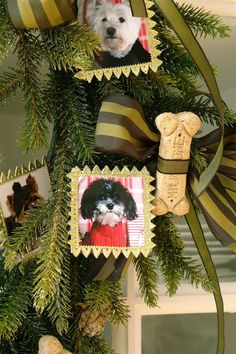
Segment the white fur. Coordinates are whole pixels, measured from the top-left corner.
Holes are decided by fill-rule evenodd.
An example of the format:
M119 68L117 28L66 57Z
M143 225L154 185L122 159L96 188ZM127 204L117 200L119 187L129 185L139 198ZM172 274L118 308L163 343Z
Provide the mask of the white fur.
M138 38L141 21L141 19L137 17L133 17L132 14L129 2L125 0L121 3L117 4L113 4L108 2L104 0L101 0L94 9L94 2L89 2L87 7L86 16L88 23L92 28L95 31L101 36L102 40L102 49L109 52L113 57L120 58L126 56L133 46L133 45ZM107 32L107 28L112 28L115 30L115 34L111 37Z
M124 215L124 206L121 204L115 204L112 210L110 210L106 205L113 201L108 199L109 200L99 202L97 206L97 209L93 219L95 219L102 225L110 225L108 226L113 227L116 225L123 219Z

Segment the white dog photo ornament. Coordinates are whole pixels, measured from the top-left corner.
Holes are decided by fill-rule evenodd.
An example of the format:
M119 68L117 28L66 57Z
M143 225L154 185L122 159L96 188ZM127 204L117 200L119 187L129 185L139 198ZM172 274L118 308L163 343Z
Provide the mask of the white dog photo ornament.
M157 33L153 28L155 23L150 19L154 13L150 10L152 3L151 1L142 0L146 8L147 18L133 17L129 0L78 0L78 19L80 23L87 25L98 34L101 40L101 50L98 54L94 54L94 60L89 70L80 71L75 75L77 78L86 80L90 82L94 76L100 81L104 75L109 80L113 73L118 79L122 73L128 77L131 72L138 76L140 70L147 73L150 67L155 72L162 62L157 58L160 52L157 48L159 42L156 38Z
M145 168L139 171L134 167L131 171L125 167L120 171L117 167L111 171L107 166L102 170L95 166L92 171L87 167L84 169L74 168L69 175L71 191L70 196L71 202L71 206L69 226L71 252L77 257L81 252L87 257L91 252L97 257L102 253L106 258L112 253L116 258L122 253L127 257L131 254L137 257L142 252L146 257L154 245L151 240L153 236L152 230L153 226L151 221L154 217L151 212L153 208L151 202L153 198L151 194L153 187L149 184L153 179Z

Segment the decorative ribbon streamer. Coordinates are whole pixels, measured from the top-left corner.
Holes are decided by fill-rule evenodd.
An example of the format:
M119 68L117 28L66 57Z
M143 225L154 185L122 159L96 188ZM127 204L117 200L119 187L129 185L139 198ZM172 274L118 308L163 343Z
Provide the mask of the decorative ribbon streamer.
M215 300L217 311L218 333L217 350L217 354L224 354L224 309L222 296L217 274L215 267L213 262L207 245L205 239L203 231L197 215L192 203L192 202L190 197L188 193L188 197L190 208L189 213L185 215L186 220L190 229L196 246L198 250L199 254L207 272L208 276L212 283L214 287L214 293L213 293Z
M8 12L9 16L14 27L18 29L33 28L47 28L59 25L69 20L75 19L76 15L72 2L73 1L67 0L7 0L6 5Z

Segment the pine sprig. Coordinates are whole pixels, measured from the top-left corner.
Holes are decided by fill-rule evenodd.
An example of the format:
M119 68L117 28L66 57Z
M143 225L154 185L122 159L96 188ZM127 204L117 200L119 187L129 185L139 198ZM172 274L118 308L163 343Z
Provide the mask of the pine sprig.
M41 30L42 39L40 43L40 52L52 68L62 70L60 69L66 70L71 69L74 67L85 70L90 68L94 54L99 48L100 42L99 37L86 26L81 26L77 21L66 26L60 26L44 30Z
M35 244L39 237L43 232L45 224L45 216L48 209L47 205L45 201L41 201L37 208L30 209L22 222L22 226L17 227L14 231L13 235L6 241L4 245L5 253L5 265L6 269L11 270L20 262L24 260L25 255L33 249ZM15 257L11 257L14 253Z
M96 336L94 337L81 336L78 340L76 347L76 353L81 354L85 353L88 354L114 354L118 354L113 350L108 342L104 338Z
M120 323L124 324L128 320L129 314L128 306L126 304L122 293L120 284L114 282L105 281L101 282L94 282L90 284L85 287L84 294L84 302L90 307L91 311L103 311L109 308L111 309L110 321L113 323Z
M202 37L210 36L213 38L219 36L222 38L230 36L230 30L229 26L225 25L221 19L217 16L206 10L206 9L194 6L191 4L183 4L178 8L184 17L186 21L193 31L195 35L204 36Z
M19 31L19 39L16 47L18 56L18 65L21 71L24 72L24 79L22 84L22 88L24 92L25 108L26 116L23 128L21 132L19 141L24 151L32 150L35 151L43 145L47 145L47 136L48 130L45 119L45 106L43 105L41 88L40 87L39 70L41 63L39 58L35 56L34 47L37 39L31 32Z
M22 87L22 83L24 78L24 73L16 69L12 69L11 71L4 73L0 76L0 99L1 103L5 103L7 99L8 99L15 95L20 88Z
M158 299L157 288L158 281L157 266L155 258L152 256L145 257L141 254L139 257L134 260L134 263L137 274L137 276L142 297L143 297L146 304L150 307L156 307Z
M17 282L17 277L11 277L10 284L8 284L4 287L4 291L0 293L0 338L7 340L11 339L22 325L26 317L26 314L31 303L31 296L32 282L30 273L20 276L18 276L19 280Z
M6 5L5 0L0 0L0 64L5 59L13 47L17 36L15 30L11 24L8 16L6 10Z
M175 294L180 284L181 279L189 281L193 286L197 287L201 286L206 291L211 292L213 291L213 287L207 276L196 262L189 257L185 257L183 253L184 249L184 244L178 233L177 227L173 224L171 217L168 216L164 217L158 218L156 226L156 235L153 240L157 244L154 249L154 253L157 257L157 263L163 275L167 289L167 293L171 296Z

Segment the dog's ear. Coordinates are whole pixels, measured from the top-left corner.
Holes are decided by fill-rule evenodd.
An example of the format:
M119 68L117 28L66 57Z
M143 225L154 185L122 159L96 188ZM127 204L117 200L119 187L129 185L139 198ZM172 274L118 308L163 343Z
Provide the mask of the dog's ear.
M33 190L36 194L37 193L39 188L35 178L34 178L30 173L26 179L26 185L30 186Z
M80 210L81 214L84 219L92 219L94 215L94 211L93 207L94 207L92 200L93 200L92 197L91 193L89 189L88 189L84 191L81 201L81 206Z
M130 192L126 189L125 192L124 201L125 213L128 220L131 221L137 218L138 216L137 212L137 208L136 203L133 197Z

